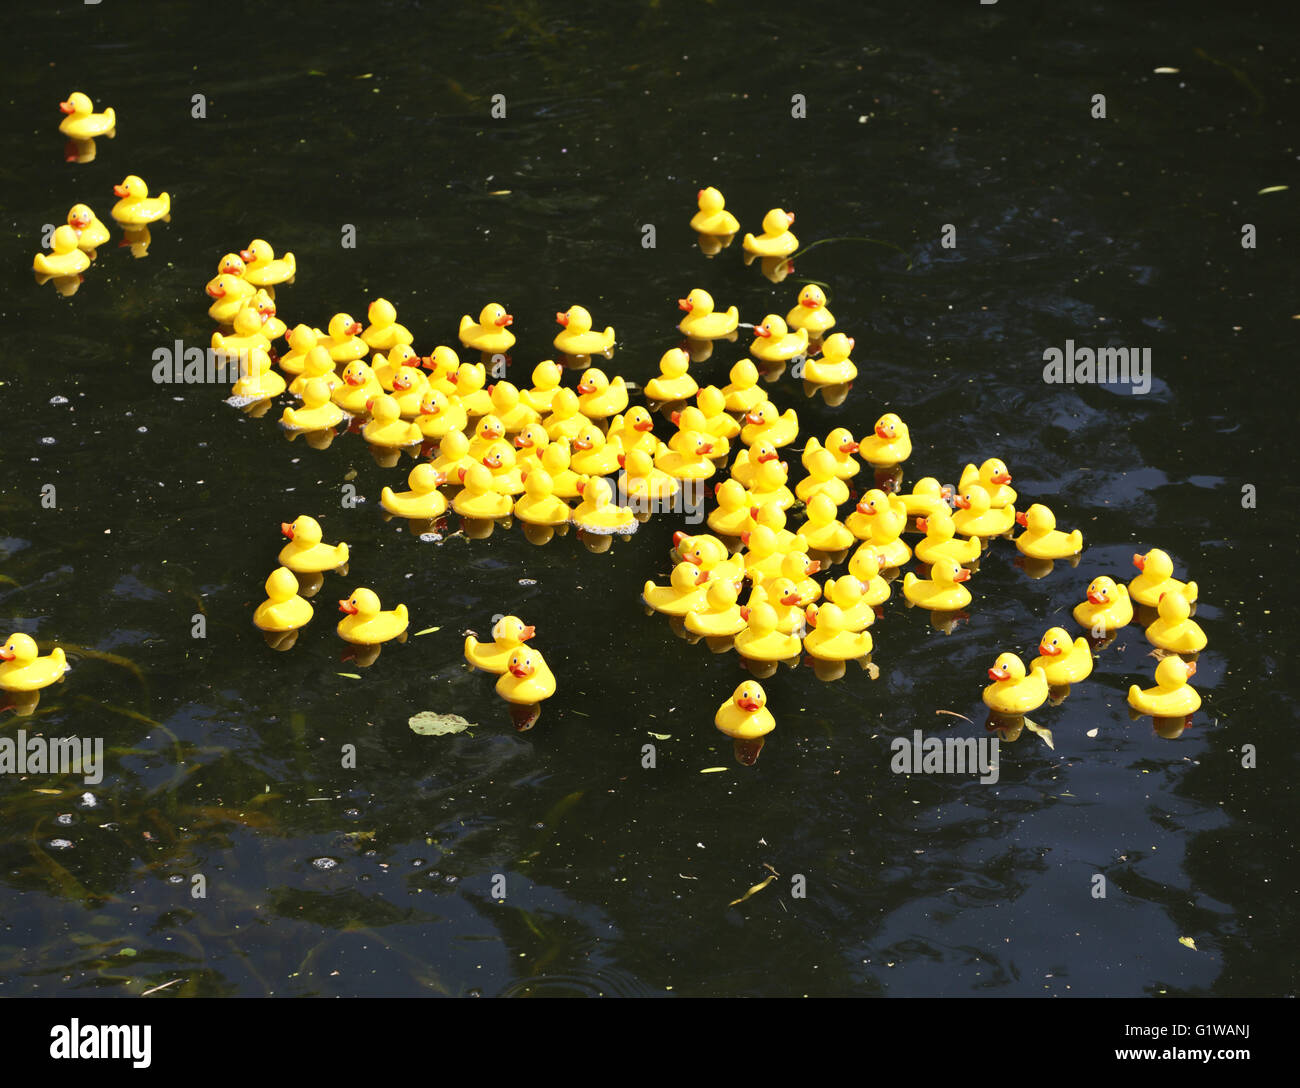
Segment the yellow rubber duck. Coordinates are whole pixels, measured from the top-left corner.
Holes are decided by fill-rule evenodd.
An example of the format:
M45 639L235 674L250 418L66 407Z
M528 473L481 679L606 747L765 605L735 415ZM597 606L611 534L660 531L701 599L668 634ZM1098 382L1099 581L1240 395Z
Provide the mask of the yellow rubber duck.
M1079 625L1101 634L1109 634L1127 625L1133 618L1133 611L1126 587L1107 576L1101 576L1092 580L1087 588L1085 601L1075 606L1072 614Z
M886 413L877 420L872 434L864 437L859 445L859 452L863 460L875 467L892 467L906 461L913 451L907 426L895 413Z
M464 657L472 667L499 675L507 672L512 655L537 633L535 628L513 615L506 615L498 620L491 630L493 641L489 643L480 643L474 635L467 636L464 643Z
M344 641L360 645L375 645L397 638L407 630L409 618L405 604L398 604L394 610L382 611L379 597L368 588L357 588L348 599L339 601L339 609L346 617L337 624L337 632Z
M871 626L876 618L874 609L866 598L866 587L862 581L849 573L837 579L828 580L824 588L825 599L840 609L843 628L849 631L861 631Z
M685 561L677 563L672 572L669 586L657 586L651 580L644 583L642 599L651 608L663 614L682 617L705 606L708 592L709 573L691 562Z
M942 485L933 477L925 477L918 480L911 492L899 495L909 518L926 518L937 513L951 515L951 507L948 502L952 490ZM927 531L919 526L921 532Z
M990 508L988 492L979 484L966 484L954 502L957 509L953 515L954 524L957 532L968 537L989 538L1004 535L1010 531L1015 523L1015 510L1012 505L996 510Z
M284 283L292 283L296 274L296 260L294 254L286 253L277 259L273 248L265 239L255 238L239 254L245 264L244 279L258 287L272 287Z
M765 440L778 449L791 443L798 437L799 425L798 417L793 408L789 408L783 413L770 401L766 401L746 414L746 424L741 431L741 442L750 446L761 440Z
M287 341L289 350L280 356L277 362L283 372L295 377L303 373L308 353L318 345L323 336L319 331L305 324L298 324L287 332ZM255 293L255 289L248 285L248 290Z
M559 351L572 356L585 356L612 353L616 333L611 325L601 332L592 329L592 316L583 306L575 305L563 312L556 312L556 322L563 327L553 340L554 347Z
M1016 522L1027 530L1015 538L1015 545L1022 554L1036 559L1065 559L1077 555L1082 551L1083 543L1082 532L1078 530L1068 533L1055 529L1056 519L1051 510L1043 504L1036 503L1016 515Z
M494 486L497 491L513 499L525 491L522 473L517 464L517 458L511 443L503 442L493 446L480 460L482 464L492 472Z
M362 360L369 355L369 348L359 335L362 331L361 323L353 319L350 314L339 312L332 317L327 327L328 337L322 344L335 362L347 363L356 360Z
M619 453L619 465L624 471L619 483L628 500L636 500L639 506L653 502L666 502L678 494L681 489L680 482L654 466L653 457L643 449L636 449L628 453Z
M833 385L851 383L857 376L857 368L849 356L856 341L842 333L834 333L823 342L821 357L807 361L804 368L803 376L804 380L818 385Z
M625 535L633 532L639 527L634 512L628 507L615 505L612 500L612 490L608 481L601 477L579 479L578 489L583 501L572 513L572 520L577 528L598 535L618 534Z
M871 606L882 605L889 597L892 589L891 584L879 574L882 565L876 552L869 543L863 543L850 558L848 572L862 583L864 599Z
M897 495L889 495L879 489L871 489L865 493L845 524L853 536L870 544L881 562L890 567L900 567L911 558L911 549L901 538L907 519L904 505Z
M522 471L541 467L541 456L550 441L543 426L539 422L530 424L521 430L513 439L513 444L517 452L518 464Z
M464 488L452 499L452 506L456 513L466 518L489 520L508 516L514 507L511 497L498 491L491 469L479 462L475 462L466 467L461 468L457 475Z
M746 573L754 580L761 580L779 577L781 566L786 554L779 546L777 535L770 527L758 525L752 530L740 535L745 550L741 553Z
M211 339L212 350L232 355L257 349L269 352L272 342L265 330L265 325L260 314L253 303L253 298L248 298L235 315L232 335L226 335L220 332L214 332Z
M1034 668L1027 677L1024 664L1016 654L1004 653L997 658L994 666L988 670L988 675L994 682L983 690L983 700L988 707L1000 714L1019 716L1035 710L1046 702L1048 695L1048 680L1042 668Z
M1195 712L1201 705L1200 694L1187 682L1196 672L1196 663L1183 661L1180 657L1170 656L1161 660L1155 670L1156 686L1146 689L1139 689L1136 684L1130 687L1127 698L1128 704L1140 713L1158 717L1184 717Z
M256 310L263 325L263 331L267 338L272 341L285 335L287 328L284 322L276 316L277 311L275 303L265 289L258 289L249 304Z
M577 394L572 389L561 388L552 400L551 413L541 422L549 438L553 442L559 439L572 440L590 422L581 412Z
M567 440L561 439L550 442L542 452L541 460L542 466L552 477L554 494L564 500L577 499L581 496L580 484L583 478L570 469L571 456Z
M93 259L98 248L109 241L110 235L107 229L87 204L79 203L72 206L67 217L67 225L73 229L77 236L77 246L84 253Z
M525 493L514 502L513 512L515 517L529 524L547 526L565 525L571 520L572 512L568 504L554 494L554 483L549 473L540 464L521 472Z
M1170 556L1161 549L1152 549L1144 554L1133 555L1133 565L1141 572L1129 584L1129 592L1132 599L1140 604L1152 607L1158 606L1161 595L1167 592L1175 592L1183 596L1190 604L1197 601L1198 587L1196 582L1181 582L1173 577L1174 566Z
M302 514L293 523L281 523L281 532L290 542L282 548L278 556L278 563L297 574L322 573L332 571L347 563L349 559L349 548L345 542L333 546L322 543L323 534L320 524L313 518Z
M603 420L626 411L628 404L628 392L624 379L618 374L612 380L599 368L592 367L585 372L576 389L579 396L579 409L588 419Z
M64 651L56 646L48 655L40 656L37 644L30 636L22 633L13 633L0 648L0 690L15 692L30 692L42 689L58 681L69 669Z
M647 382L644 388L644 394L649 399L659 401L685 400L695 395L698 390L697 382L688 374L690 359L686 351L680 348L673 348L664 353L659 362L660 371L659 375Z
M909 602L931 611L958 611L970 603L971 595L962 583L970 578L970 572L952 558L938 558L932 566L930 579L918 578L912 571L905 574L903 584L904 595Z
M438 489L445 481L433 466L427 462L416 465L408 475L409 491L395 492L385 485L381 493L381 504L385 510L397 516L410 519L425 520L435 519L443 514L447 507L446 499Z
M308 380L302 391L303 406L297 408L289 407L284 409L280 422L288 429L309 431L325 430L336 426L344 417L343 411L331 401L330 386L321 378Z
M420 369L412 366L400 366L392 382L391 395L398 402L400 416L407 420L414 420L419 416L425 395L430 392L427 379Z
M812 576L820 571L822 567L820 561L812 559L805 553L800 551L788 551L782 557L779 573L779 577L787 579L793 584L798 596L798 605L803 608L819 599L822 594L821 586Z
M120 183L114 186L114 194L120 198L111 209L111 217L120 224L127 226L141 226L160 220L165 221L169 220L170 196L166 191L155 198L150 197L148 187L139 176L129 175Z
M240 277L230 273L222 273L210 280L204 290L214 301L208 309L208 315L220 325L231 326L239 311L245 307L255 294L257 289Z
M51 239L52 253L38 252L33 261L33 270L40 275L53 276L71 276L80 274L90 263L90 257L78 247L78 238L76 232L72 227L65 224L56 228Z
M678 300L678 306L685 314L677 326L684 336L694 340L709 341L729 337L737 330L739 322L739 311L734 305L722 312L716 312L714 298L706 291L696 287L686 297Z
M703 430L714 437L729 440L739 435L742 426L726 411L726 398L721 388L710 385L699 389L696 395L696 405L705 418Z
M491 412L493 407L491 397L486 391L486 367L482 364L462 363L449 379L454 384L455 394L470 417L482 416Z
M531 424L540 423L540 414L530 407L523 403L521 392L514 384L507 381L497 381L487 389L491 404L491 413L499 419L507 435L517 434Z
M806 612L807 623L811 629L803 638L803 648L810 656L826 661L847 661L856 660L870 654L873 647L873 637L864 630L856 631L849 629L840 608L832 603L825 603L817 607L810 606Z
M788 213L779 208L773 208L766 213L762 222L763 233L757 236L747 233L743 239L743 247L746 252L763 257L789 257L798 247L798 240L789 229L795 218L794 213Z
M500 677L495 686L496 693L510 703L520 705L533 705L550 697L556 691L556 680L540 652L522 645L512 653L508 661L506 670Z
M504 441L505 429L500 420L494 414L489 414L479 419L475 429L475 435L469 445L469 456L476 460L480 460L492 449Z
M750 359L741 359L729 371L729 384L722 388L726 411L746 413L768 399L765 392L758 386L759 376L756 366Z
M783 553L792 551L807 552L811 546L807 538L790 531L786 527L787 521L785 510L782 506L779 494L775 500L756 504L751 502L750 513L753 527L766 526L777 536L777 549Z
M1203 630L1190 616L1190 605L1183 595L1172 589L1163 593L1158 602L1158 618L1148 626L1145 632L1147 640L1160 649L1176 654L1194 654L1206 648L1207 640Z
M374 398L384 395L382 389L369 366L358 358L347 364L341 373L341 383L332 390L332 397L335 403L345 411L353 415L361 415L367 411L367 404Z
M367 310L368 325L361 333L362 338L372 351L378 351L386 354L399 345L410 345L413 341L413 336L407 328L398 322L396 309L387 299L380 297L370 303Z
M711 638L723 638L735 636L745 629L746 623L738 603L738 592L735 582L728 578L720 577L709 580L704 606L687 613L684 622L685 628L693 634Z
M933 564L943 558L952 559L959 563L973 563L979 559L982 549L977 538L957 539L955 525L946 505L942 503L943 509L937 509L926 517L917 519L917 526L926 536L914 546L916 556L922 563Z
M743 533L751 531L755 524L751 512L752 508L749 500L747 491L741 483L733 478L715 485L714 492L718 506L707 516L707 524L715 532L725 536L739 537Z
M111 106L99 113L95 113L91 99L82 92L73 92L67 99L59 103L59 108L65 116L59 126L59 131L73 140L90 140L102 136L109 138L115 138L115 111Z
M787 660L800 654L802 646L800 638L790 634L783 634L778 629L778 616L773 607L765 601L741 608L741 616L746 622L746 628L735 636L735 646L740 655L754 661L767 662Z
M807 541L810 548L826 552L836 552L846 550L855 543L855 536L837 517L837 507L831 498L824 494L818 494L808 501L806 508L807 521L796 532Z
M421 366L430 372L428 378L430 388L436 389L448 398L455 396L457 392L454 377L458 372L460 365L459 357L452 348L439 344L429 356L423 358Z
M808 504L816 495L824 495L837 507L847 502L850 497L848 487L835 473L835 462L831 453L823 448L818 448L804 458L804 463L809 475L796 486L795 494L802 501Z
M654 457L661 451L664 445L653 433L653 420L649 413L643 406L638 405L632 407L611 422L608 434L609 439L617 438L625 453L641 450Z
M678 480L705 480L716 472L716 466L709 456L713 449L713 440L702 432L680 432L673 438L678 444L676 449L666 447L655 459L655 467Z
M720 731L736 740L755 740L772 732L775 727L774 717L766 708L766 695L760 684L752 680L748 680L736 688L731 698L722 704L715 715L715 726Z
M604 476L616 473L620 467L619 458L622 450L617 441L608 442L599 427L593 423L587 423L571 441L571 465L574 471L581 475Z
M369 362L384 392L393 392L393 382L404 370L413 372L419 379L417 386L422 394L424 390L430 387L429 379L422 366L422 359L409 344L397 344L386 352L375 351Z
M241 368L242 374L233 384L231 395L235 398L269 399L285 392L286 384L282 376L271 369L271 362L269 354L258 347L250 352L246 366Z
M991 509L996 510L1013 505L1018 497L1016 491L1009 486L1012 478L1004 462L996 458L989 458L977 468L972 463L966 466L959 481L959 489L963 490L970 484L978 484L988 492Z
M729 237L739 232L739 223L733 215L725 210L725 197L715 186L698 189L697 196L698 212L690 219L690 227L698 233L718 237Z
M1091 674L1093 667L1092 652L1086 639L1081 636L1071 641L1069 633L1060 627L1052 627L1045 632L1039 643L1039 656L1031 662L1031 669L1042 669L1049 684L1054 687L1061 687L1082 681Z
M681 440L677 437L686 432L693 432L705 435L713 445L709 455L711 459L726 459L732 449L728 439L714 434L708 429L707 420L703 412L696 405L688 405L684 408L670 413L670 421L678 428L678 432L668 443L669 447L683 453Z
M533 384L532 388L521 391L521 401L542 416L550 411L553 398L560 385L562 377L562 368L552 360L543 360L533 369L531 377Z
M331 394L343 384L342 380L335 372L335 365L327 350L319 344L308 351L301 374L291 383L289 391L294 395L303 396L308 383L314 380L319 380L325 383Z
M827 307L827 301L823 290L815 284L808 284L800 291L795 305L786 315L786 324L794 330L804 329L811 338L820 338L836 324L836 320ZM847 358L853 342L849 339L849 348L844 351L843 357ZM836 379L836 381L849 381L851 378Z
M748 488L752 487L758 470L762 465L779 460L779 454L775 446L761 438L747 449L740 450L731 465L731 476Z
M808 333L803 328L790 333L783 318L776 314L768 314L762 323L754 327L755 340L750 346L750 354L765 362L781 362L808 353Z
M267 599L258 606L254 613L253 624L261 630L271 632L286 632L299 629L312 619L314 612L313 606L298 594L299 583L293 572L283 565L275 569L265 582Z
M477 323L468 315L463 315L459 327L459 339L464 346L487 353L507 353L516 341L508 327L513 323L513 316L502 306L496 303L490 303L481 310Z
M859 473L861 466L853 455L858 452L860 447L846 428L839 427L832 430L827 436L824 445L815 438L811 438L805 448L803 459L805 468L809 467L809 459L819 449L826 449L835 459L835 474L839 479L848 480Z
M450 429L442 436L439 442L437 456L431 463L443 478L454 485L462 482L461 472L479 463L468 456L469 440L461 429Z

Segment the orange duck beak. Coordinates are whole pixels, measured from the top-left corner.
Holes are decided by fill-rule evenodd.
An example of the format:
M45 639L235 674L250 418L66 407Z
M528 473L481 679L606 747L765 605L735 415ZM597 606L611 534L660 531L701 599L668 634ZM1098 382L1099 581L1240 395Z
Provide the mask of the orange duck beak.
M1061 651L1059 647L1042 644L1038 647L1040 655L1052 657L1059 655Z
M926 518L921 517L916 519L916 528L923 533L928 533L928 522Z
M749 712L753 712L761 709L760 704L747 698L741 698L736 700L736 705L743 710Z
M1015 519L1017 524L1023 527L1027 527L1028 521L1027 516L1027 512L1021 511L1016 514Z
M70 102L66 101L61 101L58 106L62 112L66 114L71 114L74 112L74 108Z
M710 572L701 569L697 575L695 583L697 586L704 584L710 579Z
M1012 478L1011 473L1001 473L990 478L993 483L1000 485L1010 484Z
M1087 598L1090 603L1097 606L1101 606L1106 603L1105 599L1091 590L1087 590Z
M840 449L842 453L849 454L857 453L861 445L855 441L849 441L841 444Z
M118 184L113 187L114 194L120 198L128 196L128 190L122 185Z
M989 678L996 681L1004 681L1010 678L1010 673L1004 668L993 667L988 670Z
M217 286L218 287L206 286L205 290L207 294L215 299L223 298L227 293L223 287Z
M754 336L761 338L767 338L772 335L771 330L761 326L754 328Z
M953 581L957 583L966 582L971 576L970 569L962 568L954 576Z
M653 422L648 420L643 420L633 425L635 430L642 432L650 431L653 427Z
M803 307L810 309L815 309L819 308L821 304L817 299L802 299L800 303Z
M16 657L16 653L5 648L0 648L0 660L7 661L13 661Z
M1145 556L1138 554L1134 554L1132 560L1133 565L1141 572L1144 571L1145 563Z
M680 298L677 300L680 311L690 312L693 308L693 302L692 304L688 298Z
M529 625L523 628L519 635L519 642L525 642L535 637L536 631L534 626Z
M514 677L518 679L524 679L531 675L534 671L533 667L528 665L522 666L518 666L512 663L509 667L509 670Z
M513 324L513 315L507 313L496 319L496 325L503 327Z
M954 501L954 505L958 508L963 509L970 509L970 501L964 496L958 496Z
M351 603L350 600L339 600L339 611L351 615L357 614L359 610L357 606Z
M291 540L294 538L295 531L292 523L281 523L280 528L283 535L287 538Z

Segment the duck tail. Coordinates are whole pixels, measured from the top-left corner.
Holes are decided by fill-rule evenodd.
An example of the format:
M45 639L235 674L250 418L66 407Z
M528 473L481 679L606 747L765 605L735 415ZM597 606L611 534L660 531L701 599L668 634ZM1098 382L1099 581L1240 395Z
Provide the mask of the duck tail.
M1083 546L1083 539L1081 531L1076 529L1069 536L1069 543L1071 547L1077 551L1081 551Z
M112 124L115 124L116 117L114 108L108 107L103 112L104 118Z
M464 333L468 328L472 328L475 324L472 318L468 315L463 315L459 327L459 332Z
M44 275L50 274L49 269L48 259L45 254L38 253L35 257L33 263L33 268L35 272Z
M1128 693L1128 702L1136 708L1140 700L1141 690L1136 684L1130 686Z
M340 542L336 548L336 553L339 559L340 566L344 563L348 562L350 556L350 552L348 544L344 542Z
M394 610L395 614L400 621L407 622L409 619L409 615L407 607L404 603L399 603Z
M50 657L53 662L65 671L69 668L66 661L66 656L64 650L60 647L56 646L51 652Z
M1198 587L1196 582L1188 581L1184 593L1185 599L1190 603L1196 603L1198 596Z

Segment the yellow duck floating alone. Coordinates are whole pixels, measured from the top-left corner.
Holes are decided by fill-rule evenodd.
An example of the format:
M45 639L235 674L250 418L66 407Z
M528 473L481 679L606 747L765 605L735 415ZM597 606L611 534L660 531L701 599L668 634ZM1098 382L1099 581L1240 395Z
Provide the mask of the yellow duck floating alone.
M864 437L859 446L860 456L875 468L888 468L900 464L910 457L912 450L909 431L906 424L894 413L886 413L876 421L872 434Z
M786 315L786 324L794 330L803 329L813 338L820 338L836 324L836 320L827 307L827 300L821 288L815 284L808 284L800 291L795 305Z
M349 559L349 549L346 542L333 546L322 543L322 528L314 518L302 514L292 523L281 523L281 533L290 540L280 552L278 558L281 565L298 574L311 574L332 571L346 564Z
M298 630L311 620L314 614L313 606L298 594L299 584L293 572L284 566L279 566L267 579L265 585L267 599L259 605L254 614L253 624L261 630L274 633L281 633Z
M725 210L725 198L717 188L709 187L698 190L697 195L698 210L690 221L690 227L698 233L723 238L732 236L739 231L739 223L733 215Z
M1024 664L1016 654L1004 653L997 658L994 666L988 670L988 675L994 682L983 690L983 700L988 707L997 713L1010 716L1020 716L1035 710L1046 702L1048 695L1048 681L1043 668L1035 667L1027 677Z
M447 508L446 499L438 489L445 481L430 463L421 463L413 468L408 475L409 490L405 492L395 492L385 485L381 493L381 504L385 510L397 516L417 520L429 520L441 516Z
M808 360L804 367L803 376L805 381L818 385L831 385L846 384L855 380L857 376L857 369L850 356L856 340L841 333L835 333L826 339L822 346L822 355L818 358Z
M685 312L686 316L682 318L677 327L687 337L694 340L708 341L730 337L738 329L739 317L738 309L733 306L722 312L716 312L714 298L706 291L696 287L686 297L678 300L679 309Z
M1066 533L1056 529L1056 519L1049 507L1035 502L1026 510L1016 515L1016 522L1027 530L1015 538L1015 545L1022 554L1037 559L1066 559L1079 554L1084 546L1081 530Z
M142 226L160 220L165 221L169 220L170 196L166 191L155 197L150 197L148 186L139 176L129 175L120 183L114 186L114 192L119 198L111 210L112 219L125 226Z
M1141 714L1157 717L1185 717L1195 712L1201 705L1200 694L1187 682L1196 672L1196 663L1183 661L1179 656L1169 656L1160 661L1155 670L1156 686L1140 690L1137 685L1132 685L1129 690L1127 700L1130 706Z
M459 338L464 346L487 353L507 353L516 341L508 327L513 323L513 316L500 304L490 303L481 310L477 323L468 315L463 315L459 328Z
M572 356L588 356L598 354L611 355L615 339L615 329L611 326L600 332L592 329L593 318L583 306L573 305L567 311L556 313L556 321L563 327L553 340L554 347L559 351Z
M339 601L339 610L346 615L337 625L337 632L344 641L359 645L376 645L399 637L407 630L409 618L405 604L399 604L394 610L382 611L379 597L372 591L366 588L357 588L348 599Z
M774 717L766 708L767 697L761 685L750 679L737 687L731 698L722 704L715 715L714 724L720 731L736 740L754 740L767 735L775 729Z
M766 213L762 222L763 233L757 236L747 233L743 240L743 247L747 253L763 257L789 257L798 247L798 239L789 229L795 218L794 213L788 213L779 208L773 208Z
M100 136L115 138L115 110L110 106L100 113L95 113L92 100L82 92L73 92L67 99L59 103L59 108L65 116L59 126L59 131L74 140L90 140Z
M56 646L48 655L40 656L37 644L30 636L22 633L13 633L0 648L0 690L15 692L31 692L40 690L58 681L69 669L64 651Z

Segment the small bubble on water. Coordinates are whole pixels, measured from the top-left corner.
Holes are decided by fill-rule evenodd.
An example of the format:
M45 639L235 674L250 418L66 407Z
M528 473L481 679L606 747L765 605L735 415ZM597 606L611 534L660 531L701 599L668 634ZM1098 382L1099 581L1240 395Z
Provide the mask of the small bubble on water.
M321 857L312 859L311 864L319 870L330 870L337 867L338 863L336 859L325 857Z
M58 824L62 826L70 826L73 822L73 815L70 813L61 813L56 816L55 821Z
M418 858L412 860L412 867L422 867L425 863L424 859Z
M344 815L353 818L358 818L361 814L360 810L356 808L352 808L345 810Z
M466 991L466 996L475 998L484 996L481 990L476 988Z
M69 404L69 399L60 395L56 395L50 399L49 404L57 406L60 405Z
M60 850L72 849L73 843L69 840L61 838L56 838L49 841L50 848Z
M56 444L56 439L51 436L45 436L40 439L41 445L51 445Z
M184 883L184 877L179 874L173 874L166 879L169 884L178 885Z
M97 806L97 799L93 793L87 791L81 795L80 801L82 806L86 808L92 808Z
M518 584L521 586L531 586L537 584L537 579L523 578L518 580Z
M452 874L448 874L443 877L443 882L448 885L453 885L458 882L459 878Z
M148 429L147 426L141 426L137 428L137 433L147 433Z

